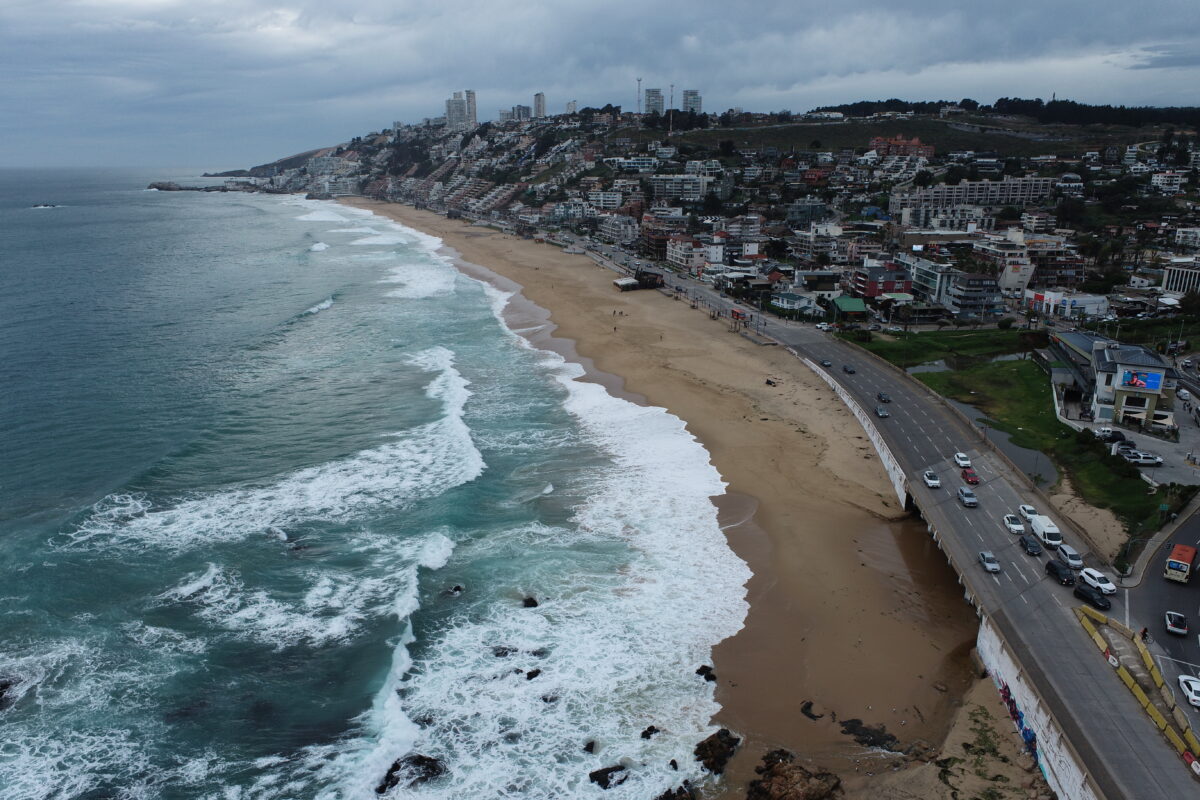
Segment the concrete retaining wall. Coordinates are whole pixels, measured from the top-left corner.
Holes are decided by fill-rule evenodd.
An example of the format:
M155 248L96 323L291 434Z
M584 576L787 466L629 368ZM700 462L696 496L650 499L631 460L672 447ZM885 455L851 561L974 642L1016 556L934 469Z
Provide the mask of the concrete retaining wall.
M1075 752L1021 666L1012 654L996 627L986 617L982 619L976 645L979 656L1003 697L1005 688L1020 716L1014 723L1036 734L1036 747L1039 766L1048 783L1058 796L1067 800L1101 800L1102 796L1091 783Z
M882 436L868 414L864 410L835 379L822 368L808 358L801 356L789 347L789 352L796 356L829 385L858 420L875 448L891 481L901 506L905 505L908 494L906 482L906 474L884 441Z

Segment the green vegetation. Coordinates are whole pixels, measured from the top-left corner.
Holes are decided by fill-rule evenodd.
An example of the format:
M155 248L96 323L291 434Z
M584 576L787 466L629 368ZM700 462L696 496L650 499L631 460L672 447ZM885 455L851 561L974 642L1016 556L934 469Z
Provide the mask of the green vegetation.
M1196 489L1169 483L1152 496L1134 467L1108 452L1107 448L1087 431L1077 432L1057 420L1054 409L1050 386L1045 373L1031 360L1015 360L981 364L962 370L919 374L915 376L942 395L973 406L987 414L991 426L1008 434L1015 445L1046 453L1068 478L1076 492L1092 506L1110 509L1124 524L1131 537L1158 529L1163 520L1159 510L1159 503L1168 504L1171 512L1182 508Z
M900 367L905 368L932 361L977 358L988 358L999 355L1026 352L1046 346L1048 342L1045 333L1038 331L1004 330L988 330L970 331L945 331L896 334L894 341L885 341L875 336L871 341L859 343L866 349Z
M1042 126L1038 129L1045 139L1022 138L1001 132L997 129L961 130L944 121L926 118L855 123L803 123L717 128L690 131L675 137L682 141L716 151L721 140L732 140L737 148L758 148L773 146L782 150L818 150L865 149L873 136L918 138L924 143L933 145L938 153L960 150L995 151L1015 157L1055 153L1073 154L1111 144L1123 145L1154 137L1153 133L1133 128L1061 127ZM962 124L963 120L950 120L954 124Z

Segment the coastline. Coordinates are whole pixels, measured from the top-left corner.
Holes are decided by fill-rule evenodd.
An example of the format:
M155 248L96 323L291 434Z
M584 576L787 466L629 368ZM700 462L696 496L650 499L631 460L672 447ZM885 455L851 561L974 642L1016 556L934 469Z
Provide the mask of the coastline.
M880 795L879 779L863 780L858 764L868 751L843 733L837 720L856 718L869 725L884 725L904 743L945 741L973 679L968 657L976 625L949 569L919 523L905 519L879 463L857 422L822 382L782 348L761 346L728 330L726 323L654 291L619 293L612 286L613 273L583 256L405 206L355 198L342 200L441 239L462 271L515 293L506 313L510 326L538 345L584 365L588 379L631 401L663 407L681 419L706 448L729 489L715 500L730 546L754 571L746 590L750 606L742 631L713 647L721 711L714 721L745 737L744 745L729 765L724 796L741 796L764 751L780 747L795 751L805 765L826 767L842 775L853 796Z

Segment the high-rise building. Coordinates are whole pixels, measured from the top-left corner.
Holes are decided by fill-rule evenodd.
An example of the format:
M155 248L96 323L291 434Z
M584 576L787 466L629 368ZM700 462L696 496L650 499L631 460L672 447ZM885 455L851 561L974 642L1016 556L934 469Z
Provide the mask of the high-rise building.
M533 118L542 118L546 116L545 96L544 93L539 92L534 95L533 104Z
M466 103L461 92L454 92L452 98L446 100L446 111L447 127L453 130L460 130L466 127L467 111Z
M532 110L530 106L520 105L515 105L513 108L513 118L518 121L528 121L532 115Z
M474 90L465 90L466 116L466 123L472 129L478 125L476 101L476 95Z
M698 90L690 89L692 90L683 90L682 99L682 110L685 112L693 112L697 114L702 114L702 98Z
M577 101L573 100L566 103L565 110L566 115L573 115L577 113Z
M644 110L646 114L652 114L656 113L660 115L664 114L664 100L662 92L660 88L651 88L645 90L644 99L645 99Z
M503 123L504 122L512 121L514 117L514 113L512 109L500 109L498 113L498 121Z

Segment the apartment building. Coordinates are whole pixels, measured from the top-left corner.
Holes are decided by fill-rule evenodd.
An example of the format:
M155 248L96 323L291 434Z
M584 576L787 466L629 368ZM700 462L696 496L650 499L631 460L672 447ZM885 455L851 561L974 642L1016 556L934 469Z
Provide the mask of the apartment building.
M654 199L679 199L692 202L703 200L713 179L705 176L682 174L678 175L652 175L647 180L652 188Z
M1163 289L1165 294L1180 296L1195 291L1200 291L1200 261L1194 257L1174 257L1164 266Z
M682 96L682 110L685 112L692 112L698 115L702 113L702 98L700 92L694 89L684 89Z
M904 267L894 262L883 262L865 259L863 266L857 267L851 272L849 280L849 289L854 296L862 298L877 298L884 294L899 293L911 294L912 290L912 281Z
M662 92L660 88L647 88L644 93L644 112L647 114L657 114L662 115L664 112L664 101Z
M680 268L693 273L697 272L704 267L706 259L706 250L703 244L690 235L679 234L670 237L666 244L666 261Z
M977 181L962 181L956 185L936 185L904 193L892 194L888 209L893 216L899 216L904 209L928 206L938 208L968 205L985 206L1001 206L1006 205L1021 206L1030 204L1051 196L1057 179L1048 177L1018 177L1006 176L1000 181L983 180Z
M977 273L959 273L953 276L945 295L945 305L954 315L970 318L978 318L1003 312L1005 307L998 282L993 276Z

